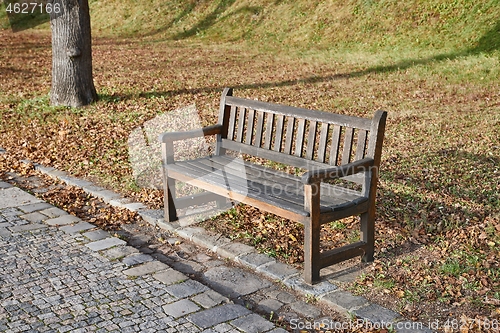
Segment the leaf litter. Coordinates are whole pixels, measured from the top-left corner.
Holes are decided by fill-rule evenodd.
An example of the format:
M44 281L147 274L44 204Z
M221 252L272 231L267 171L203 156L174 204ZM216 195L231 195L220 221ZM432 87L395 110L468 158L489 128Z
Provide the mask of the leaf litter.
M221 45L220 49L180 42L159 44L146 50L139 40L125 40L119 43L97 37L94 42L94 78L101 97L99 102L82 109L53 108L47 105L50 80L50 35L37 32L13 33L2 31L0 60L11 68L0 77L0 114L0 146L8 151L9 158L1 157L1 178L8 178L8 171L30 173L23 164L15 161L26 159L63 170L120 191L123 195L142 202L152 208L162 208L162 191L156 188L141 188L136 185L128 153L128 140L133 130L163 113L195 103L202 126L213 124L217 121L219 95L224 86L236 87L235 94L273 102L323 110L336 110L350 115L370 116L376 108L387 109L389 113L377 202L376 262L363 266L359 278L343 287L393 309L414 320L458 318L470 324L470 332L480 331L479 321L499 319L500 281L500 197L500 118L498 86L476 86L472 84L448 84L439 74L422 81L409 70L349 77L349 65L314 63L291 57L267 55L230 45ZM252 245L261 251L299 268L303 259L303 227L294 222L241 205L203 224L206 228ZM103 211L98 199L91 199L77 189L68 187L44 192L44 198L76 214L88 214L106 229L136 218L119 210L115 212ZM345 244L358 238L359 223L355 217L325 225L321 235L325 250Z

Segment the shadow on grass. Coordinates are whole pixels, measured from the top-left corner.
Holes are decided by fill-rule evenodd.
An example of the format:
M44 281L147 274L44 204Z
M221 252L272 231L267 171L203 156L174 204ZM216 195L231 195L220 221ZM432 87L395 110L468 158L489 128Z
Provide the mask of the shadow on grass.
M222 21L231 16L241 13L246 13L255 14L261 12L261 7L257 6L246 6L241 8L236 11L223 15L227 10L230 7L237 1L235 0L221 0L213 11L189 29L177 34L171 38L175 40L179 40L188 38L198 34L201 34L212 26L218 21ZM168 23L157 29L149 33L142 35L145 37L156 35L168 30L181 21L194 11L197 4L196 0L191 2L187 3L181 13Z

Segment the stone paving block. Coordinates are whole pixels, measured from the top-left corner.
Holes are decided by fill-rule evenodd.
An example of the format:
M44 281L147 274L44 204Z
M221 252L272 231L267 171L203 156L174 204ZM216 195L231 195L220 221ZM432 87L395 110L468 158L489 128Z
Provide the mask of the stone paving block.
M251 253L247 254L241 255L236 258L236 261L240 263L253 269L255 269L260 266L266 264L268 264L272 262L276 262L276 260L272 258L265 254L255 253Z
M124 205L130 203L131 201L130 199L126 198L119 197L119 198L111 200L108 203L109 205L120 208L125 208Z
M153 277L154 278L168 286L168 285L177 284L185 281L188 280L188 277L181 273L173 269L168 269L168 270L154 274Z
M65 215L58 217L49 219L45 221L45 223L52 226L56 226L67 225L79 222L82 220L75 216L71 215Z
M13 187L12 185L6 182L0 181L0 189L5 189Z
M128 266L132 266L155 260L150 255L144 254L132 254L122 259L122 263L123 263Z
M182 299L182 300L169 304L163 306L163 309L167 315L171 316L175 318L178 318L197 311L200 310L200 307L191 301L186 299Z
M178 261L171 263L172 268L173 268L185 274L194 274L203 270L204 269L203 265L200 264L194 261L188 260L180 260L182 261Z
M205 229L204 229L200 227L184 227L176 230L177 234L181 237L185 238L186 239L192 240L192 236L197 233L206 233Z
M72 234L79 233L79 232L91 229L96 228L96 226L90 223L86 222L81 222L74 225L69 225L61 227L60 230L61 230L67 233Z
M40 211L45 209L54 208L54 206L45 202L39 202L41 203L36 203L27 205L19 206L18 208L25 213L31 213L36 211Z
M99 230L89 231L88 231L82 234L86 237L90 240L93 241L95 241L111 237L110 233L101 229L97 229Z
M93 183L88 181L73 177L65 177L64 180L68 185L77 187L82 188L86 186L90 186L94 184Z
M211 251L216 252L218 248L226 245L231 243L231 240L219 234L210 234L203 232L205 233L194 233L191 238L192 242L200 246L208 249Z
M383 307L376 304L370 304L358 309L351 312L361 318L369 321L373 323L391 323L396 321L400 316L399 314L393 311Z
M7 228L13 233L21 232L30 231L48 228L48 226L43 224L28 224L24 225L20 225Z
M340 290L339 290L329 293L321 297L321 301L341 312L345 313L355 308L358 308L366 304L368 304L368 300L366 298L359 296L355 296L348 292Z
M4 237L5 238L10 236L12 234L5 228L0 228L0 237Z
M89 193L95 197L99 198L105 202L108 203L113 200L115 200L121 198L120 194L114 192L110 190L103 190L99 191L92 191Z
M191 298L193 301L205 308L209 308L225 303L229 302L229 299L218 293L210 289L206 291Z
M161 262L157 261L151 261L129 269L128 269L122 272L129 276L140 276L144 275L159 272L171 268L167 265Z
M244 244L237 242L233 242L228 244L221 247L217 247L216 252L222 256L226 258L234 259L235 257L246 254L252 253L256 253L256 251L254 247Z
M269 287L272 283L255 275L239 268L222 266L220 267L215 267L210 269L204 273L203 278L210 287L224 295L232 297L238 297L238 296L250 294L258 290Z
M139 211L147 208L147 206L142 203L134 202L126 204L125 203L124 208L125 208L129 210L134 212L138 212Z
M139 253L140 252L136 249L130 246L118 246L120 247L115 247L110 249L103 252L103 255L109 259L112 260L120 259L128 255L135 253Z
M147 244L152 238L152 236L151 235L143 234L136 234L131 237L128 240L129 245L136 247L142 247L142 246Z
M258 303L257 306L257 310L267 313L276 312L283 306L283 303L275 299L269 298L265 298L265 299Z
M242 331L248 333L258 333L267 331L274 328L274 324L256 314L251 314L244 317L232 321L229 323Z
M189 279L184 282L176 284L172 284L164 289L170 294L178 298L184 298L188 297L207 291L209 288L202 284L197 281Z
M283 263L279 262L274 262L269 264L258 267L257 271L261 272L271 278L280 280L282 281L295 275L299 275L299 271Z
M284 283L287 286L304 294L308 294L317 297L319 297L331 292L337 290L337 286L327 281L323 281L312 285L306 284L302 276L303 275L299 275L285 280Z
M163 210L162 210L143 209L138 211L138 214L147 222L152 225L157 225L158 220L163 220L164 216L163 214Z
M126 245L126 242L118 238L114 237L110 237L110 238L103 239L98 241L92 242L85 245L93 251L99 251L110 248L115 246Z
M313 318L311 319L317 318L322 315L321 314L321 310L320 310L316 307L310 304L306 303L302 301L299 301L289 304L292 311L293 311L307 318Z
M222 323L250 314L251 312L243 306L234 304L226 304L217 307L208 309L203 311L197 312L188 316L187 319L194 324L203 329L211 327L216 325Z
M32 195L31 195L16 187L12 187L6 189L0 190L0 209L12 207L15 207L42 202L42 200L38 199Z
M4 228L9 227L13 225L11 222L1 222L0 224L0 228ZM0 215L0 220L2 220L1 217Z
M52 208L45 209L41 211L40 212L50 218L55 218L65 216L69 214L65 211L59 208L55 207L50 207Z
M48 217L38 212L33 212L28 214L22 215L19 217L21 218L28 221L32 223L39 223L47 219Z

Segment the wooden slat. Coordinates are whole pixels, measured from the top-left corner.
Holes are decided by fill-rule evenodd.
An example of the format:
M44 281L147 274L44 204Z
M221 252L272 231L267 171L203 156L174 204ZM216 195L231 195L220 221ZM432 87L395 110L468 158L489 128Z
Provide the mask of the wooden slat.
M335 125L333 131L332 136L332 140L330 150L330 159L329 164L332 165L338 165L338 159L340 144L340 138L342 130L342 126Z
M236 141L241 142L243 142L243 138L245 126L246 118L246 108L240 108L239 112L238 121L238 131Z
M257 147L261 147L262 142L262 138L264 123L264 113L261 111L257 111L257 124L256 128L255 145Z
M272 139L273 128L274 122L274 114L272 113L268 113L267 116L266 127L265 131L266 133L265 138L265 142L263 148L267 149L271 149Z
M252 109L248 111L248 118L247 133L245 143L251 145L252 143L253 136L254 132L254 124L255 114L255 110Z
M321 130L319 142L317 161L323 163L325 162L326 156L326 152L328 137L329 128L329 124L327 123L322 123L321 126Z
M278 115L276 120L275 140L274 149L276 151L281 151L282 144L283 140L283 131L285 115Z
M365 254L367 244L364 242L356 242L351 244L338 248L332 250L326 251L321 254L320 265L321 268L336 264L343 261Z
M286 139L284 153L289 154L291 154L292 150L292 145L294 136L295 122L295 118L291 116L287 117Z
M346 164L350 162L351 158L352 146L353 145L354 129L351 127L347 127L344 139L344 144L342 156L342 164Z
M301 157L302 157L302 152L304 143L305 127L305 119L298 119L298 126L296 139L295 154L296 156Z
M303 211L299 214L280 207L272 203L266 202L261 199L249 197L248 195L229 191L222 187L218 187L206 182L206 181L186 174L179 170L173 170L171 176L180 181L196 186L205 190L210 191L228 198L235 201L250 205L258 209L275 214L300 223L304 223L309 217L303 215Z
M227 138L231 140L234 138L234 134L236 119L236 106L231 106L229 122L229 125Z
M178 209L186 208L186 207L204 204L210 202L219 200L222 197L211 192L201 192L203 193L199 193L192 195L190 195L174 199L175 208Z
M275 162L287 164L291 166L305 169L310 170L316 168L325 168L325 164L314 161L308 160L292 155L288 155L283 153L270 150L253 146L250 146L226 139L222 139L221 147L227 149L240 153L242 153L275 161Z
M273 195L271 188L269 188L250 179L245 179L217 169L197 164L191 161L186 161L179 164L172 168L172 171L181 173L199 181L204 181L210 184L214 187L211 191L216 193L215 188L219 187L231 193L235 193L248 196L248 197L272 204L288 211L305 216L310 215L303 208L303 200L297 197L293 202Z
M357 143L356 151L356 155L355 159L358 160L363 159L365 155L366 147L367 131L363 130L359 130L358 132Z
M326 122L330 124L334 124L347 127L348 126L366 130L370 130L371 126L371 119L336 114L328 112L307 109L264 102L231 96L226 96L226 104L233 105L243 106L247 108L282 115L305 119L309 121Z
M309 125L309 129L307 146L306 151L306 158L310 160L314 159L314 151L316 140L317 121L311 121Z

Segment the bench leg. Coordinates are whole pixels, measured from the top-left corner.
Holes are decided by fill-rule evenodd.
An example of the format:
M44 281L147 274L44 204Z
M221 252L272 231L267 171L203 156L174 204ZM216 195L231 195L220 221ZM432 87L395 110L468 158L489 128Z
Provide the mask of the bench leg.
M374 215L369 212L361 214L360 218L361 230L361 241L367 243L365 255L361 258L363 262L370 262L374 260L374 246L375 240L374 219Z
M307 284L314 284L320 280L320 234L321 226L319 218L320 217L319 200L319 183L305 186L305 206L310 210L310 219L304 226L304 232L305 236L304 243L304 279Z
M175 194L175 179L165 177L164 194L164 218L166 222L173 222L178 220L176 209L174 202Z

